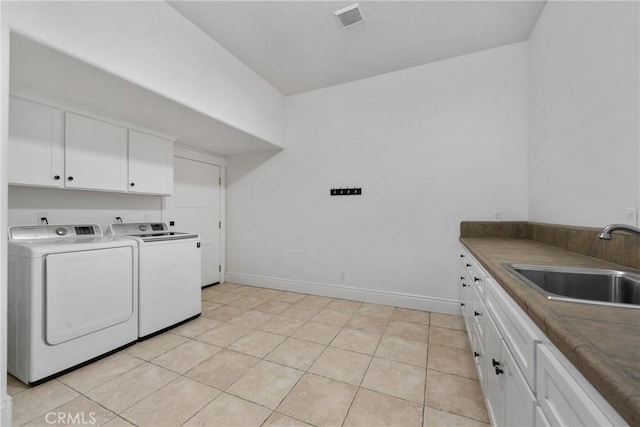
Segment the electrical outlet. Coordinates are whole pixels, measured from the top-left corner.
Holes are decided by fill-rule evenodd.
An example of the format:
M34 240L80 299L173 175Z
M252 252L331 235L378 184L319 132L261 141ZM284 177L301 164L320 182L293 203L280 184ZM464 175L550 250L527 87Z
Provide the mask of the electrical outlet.
M37 212L36 217L36 224L41 225L47 225L48 221L49 214L46 212ZM47 220L42 220L42 218L47 218Z
M638 208L633 207L635 208L627 208L626 211L626 219L629 224L636 226L638 226Z
M494 214L494 219L497 221L502 221L502 215L501 211L496 211Z

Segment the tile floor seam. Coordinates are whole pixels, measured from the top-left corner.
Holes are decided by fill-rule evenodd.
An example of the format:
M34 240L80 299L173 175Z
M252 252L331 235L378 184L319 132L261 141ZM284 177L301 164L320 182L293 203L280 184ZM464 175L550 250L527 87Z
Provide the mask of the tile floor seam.
M362 387L362 384L372 364L381 342L384 336L384 332L386 332L386 325L385 329L379 339L375 349L372 354L366 369L357 387L356 391L343 420L342 419L341 427L344 427L344 424L350 413L351 409L360 389L363 388L369 390L365 387ZM388 321L387 324L388 326ZM387 393L382 393L385 394Z
M431 368L427 366L427 370L430 370L441 373L467 379L469 380L473 380L479 382L478 376L474 377L470 377L463 375L450 372L439 369Z
M482 420L457 413L449 411L445 409L437 408L430 405L424 405L425 409L426 407L433 409L457 416L463 418L478 422L479 423L487 425L491 427L492 427L491 423L486 423L486 422Z

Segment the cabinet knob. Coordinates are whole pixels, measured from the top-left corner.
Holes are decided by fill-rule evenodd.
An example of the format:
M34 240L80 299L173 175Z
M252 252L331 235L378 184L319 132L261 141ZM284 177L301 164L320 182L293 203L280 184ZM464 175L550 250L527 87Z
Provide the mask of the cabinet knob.
M469 286L464 283L462 283L462 287L466 287Z
M474 357L478 357L481 355L479 353L474 351Z
M460 276L460 279L463 280L466 278L464 276Z
M466 267L471 267L471 264L468 264L467 262Z
M476 317L481 315L482 314L476 311L474 311L474 316L476 316Z
M481 280L482 279L477 278L479 277L474 277L474 282L477 282Z
M464 254L460 254L460 257L463 258L466 256Z
M59 180L60 179L60 175L55 175L54 178L54 180Z
M70 176L66 179L69 181L73 181L74 179L74 177L72 176Z
M495 367L500 366L500 362L499 362L492 358L492 363L493 367Z
M135 183L131 182L133 183L130 183L130 186L133 187L135 186Z
M460 303L460 304L463 308L465 305L464 303Z
M495 367L495 371L496 375L499 375L504 373L504 370L498 367Z

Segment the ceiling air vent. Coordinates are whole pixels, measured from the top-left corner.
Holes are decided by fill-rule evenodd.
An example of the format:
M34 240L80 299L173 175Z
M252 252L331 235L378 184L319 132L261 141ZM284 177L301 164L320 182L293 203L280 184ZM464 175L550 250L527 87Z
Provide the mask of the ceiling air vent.
M334 12L334 13L342 25L345 28L363 21L362 15L359 9L359 2L354 4L346 7Z

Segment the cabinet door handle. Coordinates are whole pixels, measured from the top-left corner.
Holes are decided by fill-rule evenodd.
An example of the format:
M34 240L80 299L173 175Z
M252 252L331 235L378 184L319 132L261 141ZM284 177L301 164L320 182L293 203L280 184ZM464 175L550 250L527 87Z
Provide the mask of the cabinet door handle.
M478 357L481 355L479 353L474 351L474 357Z
M481 315L482 314L476 311L474 311L474 316L476 316L476 317Z
M495 367L500 366L500 362L499 362L492 358L492 363L493 367Z
M477 278L479 277L474 277L474 282L477 282L481 280L482 279Z
M72 176L70 176L66 179L69 181L73 181L74 179L74 177Z
M55 175L54 178L54 180L59 180L60 179L60 175Z
M499 375L504 373L504 370L498 367L495 367L495 371L496 375Z
M135 183L131 182L133 183L130 183L130 186L133 187L135 186Z

